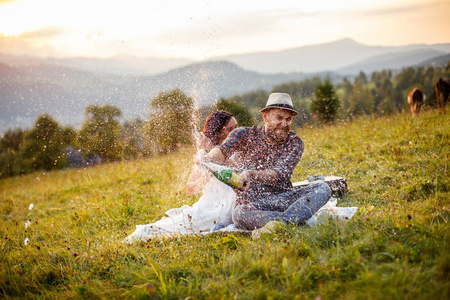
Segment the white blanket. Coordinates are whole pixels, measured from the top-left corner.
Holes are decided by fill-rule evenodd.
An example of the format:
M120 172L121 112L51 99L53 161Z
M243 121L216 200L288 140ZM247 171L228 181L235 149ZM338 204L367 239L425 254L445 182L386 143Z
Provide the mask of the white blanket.
M185 205L179 208L170 209L166 213L167 216L153 223L144 225L137 225L135 231L125 239L125 243L131 243L137 240L145 241L151 238L184 234L205 234L209 233L212 226L219 223L225 227L217 231L224 232L243 232L247 231L238 228L233 224L231 219L232 211L235 205L235 199L236 195L232 188L231 188L213 177L203 190L203 194L197 202L191 206ZM312 226L325 223L330 215L340 220L351 219L357 211L358 207L337 207L337 199L332 197L324 206L315 213L311 218L307 220L306 224Z

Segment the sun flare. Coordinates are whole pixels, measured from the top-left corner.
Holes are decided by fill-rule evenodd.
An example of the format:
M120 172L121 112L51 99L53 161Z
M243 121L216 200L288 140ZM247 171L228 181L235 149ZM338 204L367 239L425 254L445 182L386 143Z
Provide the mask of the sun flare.
M0 1L0 34L8 36L17 36L23 33L37 30L45 26L47 21L46 18L39 17L39 11L42 7L43 3L40 1L33 1L29 2L27 1L20 0L16 1Z

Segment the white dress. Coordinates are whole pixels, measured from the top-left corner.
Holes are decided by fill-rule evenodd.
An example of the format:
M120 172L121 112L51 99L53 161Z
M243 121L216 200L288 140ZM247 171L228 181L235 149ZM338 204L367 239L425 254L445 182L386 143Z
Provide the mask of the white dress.
M203 190L203 194L196 203L191 206L185 205L179 208L170 209L166 213L167 216L153 223L145 225L137 225L135 231L125 239L125 242L131 243L137 240L145 241L156 236L172 236L180 234L188 234L209 232L212 226L219 223L226 227L232 223L232 212L235 205L235 201L236 195L232 188L224 184L214 177L213 176L205 186Z

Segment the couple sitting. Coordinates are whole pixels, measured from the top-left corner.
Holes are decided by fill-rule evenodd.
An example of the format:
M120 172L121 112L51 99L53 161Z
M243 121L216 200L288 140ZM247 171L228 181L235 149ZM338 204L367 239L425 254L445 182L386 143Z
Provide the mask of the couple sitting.
M236 129L236 121L231 114L224 112L216 112L210 115L206 121L200 143L204 150L200 150L196 157L197 162L212 162L232 167L241 177L239 189L234 189L222 183L200 168L195 167L186 190L191 194L200 190L205 181L209 180L203 191L203 196L192 206L185 206L165 212L169 216L151 224L138 226L135 232L127 238L128 242L136 239L145 240L156 235L161 235L209 231L216 224L226 226L232 223L239 229L250 230L261 228L270 221L282 221L288 223L301 224L307 220L331 198L331 190L325 182L319 182L300 189L294 189L290 180L292 174L303 153L304 147L303 141L291 130L292 118L298 114L294 109L289 95L282 93L272 93L269 98L266 107L261 110L264 121L264 127L243 127Z

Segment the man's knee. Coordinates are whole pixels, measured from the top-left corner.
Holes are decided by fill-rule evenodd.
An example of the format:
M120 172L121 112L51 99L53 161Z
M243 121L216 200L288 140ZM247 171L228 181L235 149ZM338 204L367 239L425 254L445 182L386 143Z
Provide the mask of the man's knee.
M320 188L324 190L324 194L325 193L329 196L331 197L331 189L327 183L323 182L319 182L320 186Z
M331 196L332 192L330 187L329 186L329 185L324 182L318 182L315 187L317 192L323 197L324 202L328 201Z
M232 220L233 222L238 228L243 229L248 229L249 225L249 219L250 215L249 212L254 209L250 206L246 205L242 205L237 207L233 210L232 216Z

